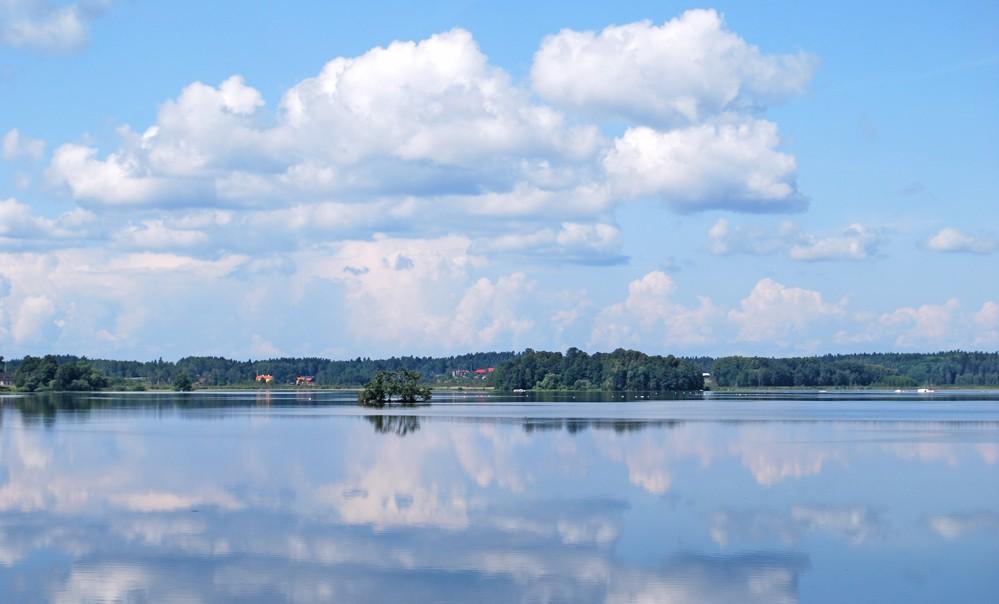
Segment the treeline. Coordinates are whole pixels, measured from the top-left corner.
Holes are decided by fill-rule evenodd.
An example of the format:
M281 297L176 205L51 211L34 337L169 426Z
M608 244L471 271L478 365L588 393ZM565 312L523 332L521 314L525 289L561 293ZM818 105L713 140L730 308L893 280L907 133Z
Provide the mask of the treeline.
M999 386L999 353L950 351L930 354L910 353L880 353L787 358L743 357L738 356L718 358L711 365L712 380L720 387L877 387L902 388L926 385L941 386Z
M67 355L49 355L42 358L30 357L8 362L8 371L14 373L16 386L20 389L42 390L49 389L63 390L80 388L49 387L55 371L64 366L77 366L84 364L106 379L112 385L123 388L170 387L181 377L187 375L196 387L224 387L253 385L257 375L271 375L273 385L294 384L298 376L311 376L315 384L328 387L345 386L360 386L371 380L379 371L415 371L430 379L444 378L457 369L470 371L496 366L516 356L514 352L486 352L443 357L423 357L407 356L384 359L358 358L350 360L338 361L315 357L240 361L216 357L186 357L174 362L159 360L145 362L95 359L88 359ZM27 373L34 374L39 362L46 368L46 373L37 379L23 379L19 386L17 376L23 372L20 367L27 365ZM61 381L51 386L61 386L65 382Z
M489 385L501 390L593 390L647 392L691 391L703 389L702 371L712 373L708 386L753 388L764 387L869 387L908 388L920 386L999 386L999 353L950 351L930 354L908 353L861 354L782 358L729 356L723 358L658 356L620 349L610 353L588 354L574 347L565 353L527 350L522 353L492 352L442 357L395 357L387 359L359 358L341 361L310 357L239 361L216 357L187 357L175 362L160 360L146 362L90 359L73 356L28 357L7 362L5 371L19 390L40 391L165 388L175 387L180 377L187 376L196 388L259 386L254 382L256 375L272 375L272 387L294 384L297 376L312 376L316 385L327 387L361 387L379 372L416 371L432 385ZM496 372L471 378L451 377L458 370L470 371L495 367Z
M673 356L651 356L637 351L620 349L610 353L598 353L590 355L576 348L571 348L565 353L528 350L498 367L490 381L499 390L584 390L665 392L672 391L694 391L703 389L702 369L696 364Z

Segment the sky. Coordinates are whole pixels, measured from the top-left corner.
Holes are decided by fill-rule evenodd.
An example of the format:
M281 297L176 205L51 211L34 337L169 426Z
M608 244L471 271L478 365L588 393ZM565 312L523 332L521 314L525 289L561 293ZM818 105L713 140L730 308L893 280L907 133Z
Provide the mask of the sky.
M838 3L828 6L774 3L384 2L197 2L0 0L0 355L51 353L143 359L204 355L235 357L435 355L484 350L629 348L682 355L777 355L999 348L999 3Z

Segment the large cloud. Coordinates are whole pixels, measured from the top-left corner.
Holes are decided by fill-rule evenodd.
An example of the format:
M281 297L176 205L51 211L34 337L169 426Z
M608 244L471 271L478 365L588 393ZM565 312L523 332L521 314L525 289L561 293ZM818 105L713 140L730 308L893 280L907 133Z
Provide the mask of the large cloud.
M939 345L949 341L953 342L958 339L951 327L958 320L956 316L961 307L957 299L951 299L943 304L924 304L917 307L903 307L882 315L878 321L881 327L896 332L895 343L901 347L909 348L920 343L934 345Z
M522 298L533 288L533 283L520 272L493 279L482 277L472 280L471 273L484 265L484 259L470 252L471 241L462 236L448 236L432 240L379 237L370 241L350 241L339 245L331 253L311 252L298 255L299 279L332 281L344 287L344 302L350 331L354 336L395 349L432 342L445 349L509 346L533 324L519 312Z
M666 28L717 29L706 43L711 57L739 54L725 69L746 75L731 99L674 130L654 130L640 123L609 144L597 127L538 102L502 70L490 64L467 31L456 29L416 42L398 41L353 58L335 57L318 74L289 87L273 110L267 110L262 94L236 75L213 87L197 81L160 106L155 123L140 132L122 126L120 148L105 154L89 144L69 143L56 148L47 172L51 182L65 186L75 199L90 205L163 207L222 206L265 209L312 203L425 200L437 215L498 216L508 218L540 217L562 221L606 215L619 200L653 195L684 211L719 208L741 211L789 211L803 208L807 202L797 189L795 157L779 150L777 125L747 113L744 98L763 99L766 86L784 86L779 96L797 89L780 65L799 61L768 58L723 29L715 13L691 11ZM656 77L636 80L628 94L661 95ZM642 60L668 70L671 58L652 55ZM633 24L628 31L650 27L646 24Z
M160 105L153 123L119 128L120 142L109 149L79 141L58 145L46 167L51 182L74 199L80 209L0 201L0 240L10 292L0 322L8 341L29 297L57 344L84 341L88 331L115 352L153 331L151 318L185 325L179 309L214 308L209 299L237 310L217 321L230 327L254 325L232 348L295 352L295 324L327 321L345 351L358 343L367 351L435 351L560 343L564 330L599 347L637 344L659 352L695 346L714 353L725 339L760 350L828 341L832 324L843 329L838 344L882 343L910 347L950 340L904 336L919 329L920 306L848 317L844 304L831 302L821 293L763 279L744 300L698 298L699 290L677 292L671 277L647 264L637 274L615 269L618 291L594 308L566 264L619 265L644 244L631 242L615 211L631 200L658 199L677 211L787 212L806 208L807 199L797 186L798 164L763 109L803 90L815 62L805 54L769 55L728 30L714 11L690 11L660 26L639 22L591 33L564 31L545 40L535 58L531 91L488 60L467 31L456 29L416 41L399 41L330 63L270 99L238 75L213 84L194 82ZM719 254L780 254L801 262L876 258L885 233L857 223L840 231L809 233L791 223L754 230L724 217L711 228L709 251ZM974 318L980 333L962 332L952 340L988 344L998 329L988 302L976 313L956 310L951 325ZM11 129L4 137L4 156L32 160L45 156L45 145ZM986 252L991 240L944 231L927 244L931 249ZM35 204L42 196L29 191L18 196Z
M820 292L796 287L788 287L768 277L758 282L748 296L740 302L739 308L731 310L727 317L739 326L738 339L755 342L766 341L773 342L780 346L814 347L815 343L809 336L809 329L813 323L844 315L843 305L827 302Z
M839 343L858 344L898 350L935 350L960 348L975 349L999 345L999 304L991 300L986 301L976 309L967 307L956 298L951 298L941 303L929 303L905 306L877 314L865 313L858 315L853 325L835 334L834 340Z
M644 342L659 349L666 347L688 346L707 343L712 337L712 322L719 310L706 298L701 298L697 307L686 307L671 299L676 287L670 276L661 271L653 271L629 283L627 296L624 301L607 306L597 315L590 339L590 345L606 350L624 346L637 346L643 343L644 335L651 334L651 341Z
M794 157L776 150L779 140L774 123L759 119L726 118L715 122L661 132L647 127L630 128L620 137L602 160L613 190L625 196L652 196L660 198L682 212L715 208L750 212L791 211L804 209L808 203L799 192L795 181L797 168Z
M206 295L215 304L240 309L245 308L245 286L234 287L233 272L248 261L246 257L230 255L211 260L166 253L116 253L109 250L93 250L76 248L47 252L0 253L0 265L10 286L10 293L2 301L9 322L11 342L21 350L44 352L59 350L112 354L117 350L127 350L129 354L145 356L150 350L173 345L175 330L161 329L163 325L184 326L189 335L192 329L202 334L197 348L207 350L214 346L210 341L223 325L235 326L233 322L246 310L235 313L195 313L195 308L205 309L205 302L199 298ZM190 335L183 337L190 344Z
M214 286L223 300L250 297L242 310L273 313L246 345L257 350L290 350L281 333L291 319L265 287L288 287L294 304L310 305L308 292L320 291L351 322L348 336L398 351L434 340L441 349L510 345L537 334L541 316L557 316L558 334L583 317L581 304L555 300L560 294L536 289L537 278L520 263L608 265L628 262L615 212L620 203L652 196L683 212L715 208L752 212L800 210L806 202L796 186L796 159L781 149L776 125L755 115L757 107L797 92L807 79L809 58L766 56L723 28L714 12L690 12L660 29L641 23L622 28L645 50L663 31L669 40L688 37L720 71L700 84L686 65L674 83L672 100L699 89L695 110L668 131L670 116L650 114L614 139L586 120L601 112L572 113L578 106L551 107L488 60L467 31L455 29L417 41L397 41L351 57L333 58L317 75L295 82L272 101L237 74L215 85L195 81L159 106L154 122L136 129L122 125L117 146L105 150L89 142L69 142L56 147L45 170L49 181L87 210L50 219L9 203L17 215L0 235L6 249L85 248L47 259L65 270L78 260L88 267L143 258L212 265L234 257L242 260ZM66 325L91 325L117 346L141 332L150 315L134 310L119 322L95 318L98 301L124 309L140 298L131 285L89 269L68 279L81 289L34 288L52 300L58 313L75 312ZM666 341L707 343L699 327L669 317L674 310L701 326L714 309L704 302L689 309L668 301L654 322ZM595 337L595 342L627 341L650 323L635 312L651 294L640 294L614 311L621 334ZM674 69L684 53L682 46L665 53L643 57L643 68ZM643 71L632 91L650 98L663 95L662 82ZM42 149L12 130L9 155L36 157ZM170 281L171 294L200 290L189 284ZM524 308L529 291L542 303L536 309ZM84 291L100 281L103 288L89 300ZM36 290L18 285L18 297ZM538 53L539 66L553 41Z
M566 30L545 39L535 57L532 73L533 87L543 98L578 109L627 118L633 122L663 125L679 122L696 122L723 112L753 110L801 92L810 78L814 60L806 54L767 55L726 29L721 16L713 10L690 10L658 27L647 21L608 27L599 33Z
M285 92L272 127L265 124L262 95L235 75L216 88L197 82L186 87L177 99L162 104L155 124L140 135L124 128L122 149L101 159L96 149L80 145L65 145L56 150L50 172L52 180L67 184L77 198L112 204L169 203L254 204L269 198L288 199L332 194L384 192L418 194L509 188L530 164L551 158L584 159L591 155L600 139L594 127L572 127L559 112L531 102L528 95L513 85L505 72L489 64L468 32L456 29L418 42L396 42L355 57L330 60L319 75L302 81Z

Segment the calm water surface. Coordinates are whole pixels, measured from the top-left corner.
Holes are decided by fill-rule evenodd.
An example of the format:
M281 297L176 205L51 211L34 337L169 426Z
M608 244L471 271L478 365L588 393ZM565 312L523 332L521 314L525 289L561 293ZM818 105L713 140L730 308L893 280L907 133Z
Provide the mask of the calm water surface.
M983 392L933 397L884 393L710 395L703 400L590 402L438 396L431 406L366 414L341 393L132 394L0 398L0 602L890 602L999 602L999 396Z

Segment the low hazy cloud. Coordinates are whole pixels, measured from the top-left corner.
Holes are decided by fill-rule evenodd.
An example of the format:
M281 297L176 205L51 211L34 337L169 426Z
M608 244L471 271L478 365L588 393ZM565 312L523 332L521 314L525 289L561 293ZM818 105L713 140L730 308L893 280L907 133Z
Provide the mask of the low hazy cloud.
M7 132L2 138L2 144L0 144L3 159L9 161L20 159L40 160L43 156L45 147L44 141L23 135L19 130L15 128Z
M954 227L946 227L929 237L925 242L925 247L934 252L957 253L988 254L999 249L999 239L989 236L967 234Z
M887 240L883 229L857 224L851 224L838 233L819 235L803 232L794 222L784 221L774 228L732 225L728 219L721 218L708 230L708 250L715 255L747 254L757 255L782 254L793 260L807 262L830 261L856 261L878 257L880 246Z
M89 21L102 14L111 5L111 0L84 0L80 2L66 4L54 2L50 0L3 0L0 4L0 43L10 46L55 51L65 51L77 48L87 40Z

